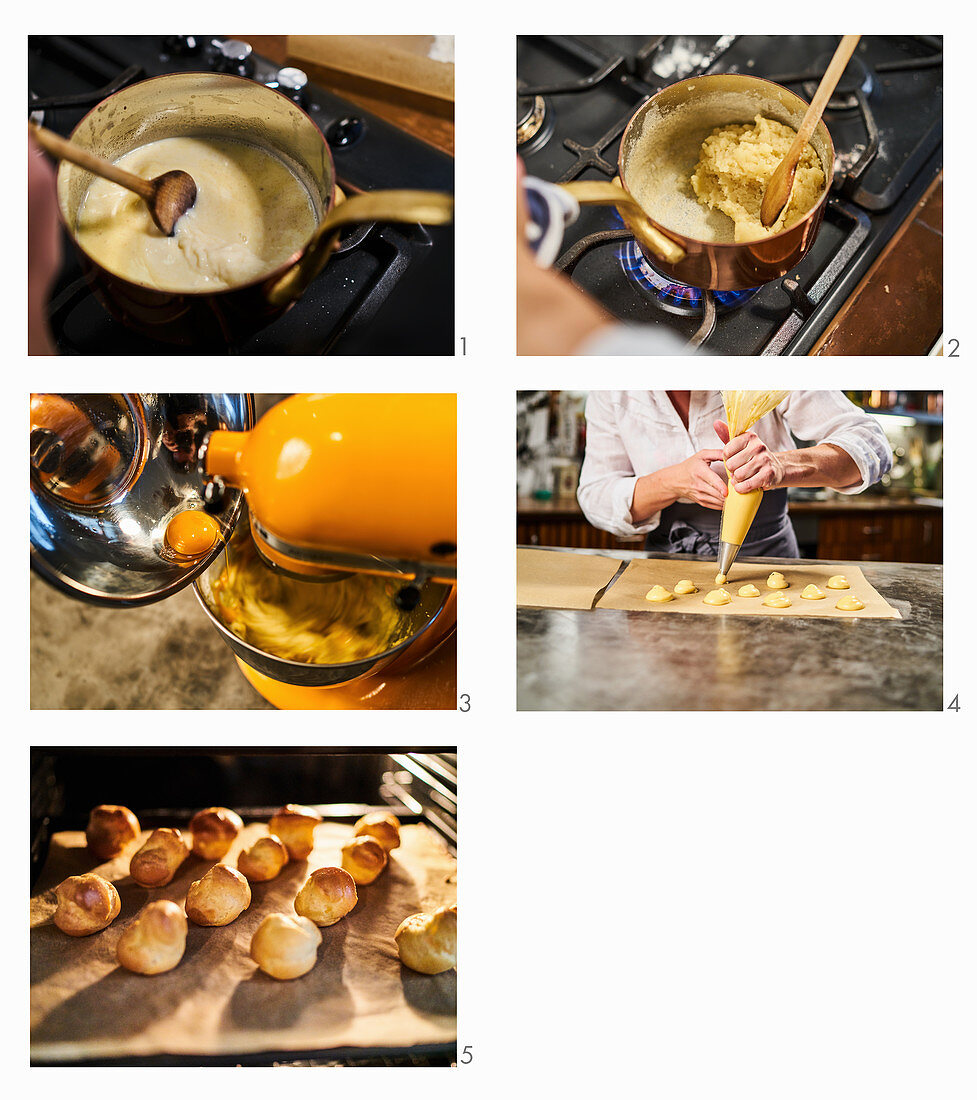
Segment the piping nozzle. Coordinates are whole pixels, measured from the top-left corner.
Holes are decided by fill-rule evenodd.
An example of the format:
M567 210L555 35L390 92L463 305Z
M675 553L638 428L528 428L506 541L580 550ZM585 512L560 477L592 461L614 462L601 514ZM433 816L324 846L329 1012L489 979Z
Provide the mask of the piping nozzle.
M737 556L742 544L736 544L720 541L719 546L717 569L717 573L724 575L728 577L729 571Z

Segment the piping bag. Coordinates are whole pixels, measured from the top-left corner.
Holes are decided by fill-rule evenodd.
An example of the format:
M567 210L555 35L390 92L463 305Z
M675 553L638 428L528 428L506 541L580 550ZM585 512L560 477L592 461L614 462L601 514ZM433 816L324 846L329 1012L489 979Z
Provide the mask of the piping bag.
M727 467L728 490L722 513L716 584L724 584L729 571L741 548L761 502L763 490L759 489L742 494L735 490ZM721 391L731 440L743 433L788 397L790 391L737 391Z

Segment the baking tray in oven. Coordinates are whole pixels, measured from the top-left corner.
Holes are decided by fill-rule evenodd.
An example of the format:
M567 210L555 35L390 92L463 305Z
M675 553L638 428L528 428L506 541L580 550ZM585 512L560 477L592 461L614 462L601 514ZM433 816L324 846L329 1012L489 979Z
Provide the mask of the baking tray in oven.
M183 904L189 884L212 864L191 855L170 885L151 891L137 885L127 874L131 852L102 865L89 855L82 831L56 831L31 896L31 1059L33 1064L111 1063L116 1064L237 1064L301 1059L415 1061L453 1059L456 1040L456 972L424 976L401 966L392 934L405 916L455 901L456 863L440 836L422 822L402 816L401 847L393 851L388 867L372 885L359 887L357 907L339 923L324 929L317 965L302 978L279 982L260 972L247 954L251 936L270 912L291 912L294 896L313 868L339 863L341 846L353 831L346 807L319 807L328 820L316 828L316 846L308 860L290 863L273 882L252 885L252 906L228 927L206 928L190 924L185 957L173 971L151 977L130 973L115 962L115 946L122 931L148 900L167 899ZM121 914L104 932L75 940L53 925L54 887L67 876L93 870L114 882L122 900ZM244 810L246 827L224 860L234 866L238 851L268 830Z

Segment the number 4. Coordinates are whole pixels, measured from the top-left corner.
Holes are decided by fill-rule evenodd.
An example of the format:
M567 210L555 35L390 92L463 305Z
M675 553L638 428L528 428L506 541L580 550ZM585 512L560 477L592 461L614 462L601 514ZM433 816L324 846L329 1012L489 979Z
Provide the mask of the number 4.
M952 711L959 712L961 708L959 702L959 696L960 695L956 694L948 705L946 709Z

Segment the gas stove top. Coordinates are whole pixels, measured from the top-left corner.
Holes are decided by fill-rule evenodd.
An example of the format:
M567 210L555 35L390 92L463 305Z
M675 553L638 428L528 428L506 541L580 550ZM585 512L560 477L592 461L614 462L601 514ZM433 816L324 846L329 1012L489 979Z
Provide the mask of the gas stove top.
M147 37L143 36L32 37L28 39L29 112L47 127L66 137L93 106L117 89L139 80L168 73L213 70L248 77L285 93L309 114L325 135L333 154L339 186L345 191L408 188L453 191L453 160L442 152L309 82L299 69L279 67L238 41L210 36ZM454 349L454 241L452 228L373 224L353 227L307 292L284 316L239 345L227 348L228 354L452 354ZM88 287L70 240L63 240L63 268L51 295L48 316L60 354L192 354L200 350L156 342L129 331L103 309Z
M585 207L564 238L564 253L555 264L621 321L666 326L703 351L727 354L807 354L942 171L942 37L864 37L824 116L835 146L835 174L824 223L810 251L790 274L752 291L715 294L677 285L662 276L642 257L616 211L606 207ZM668 84L704 73L740 73L770 79L810 100L838 42L838 36L599 36L577 37L536 36L517 39L517 145L529 174L552 182L615 177L620 137L639 104ZM933 276L942 279L942 261Z

